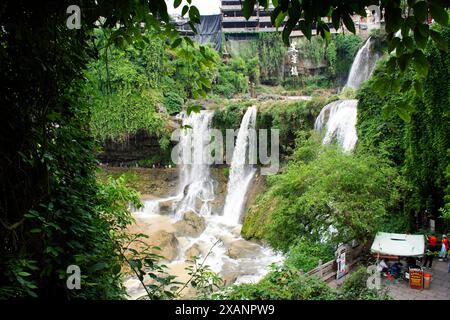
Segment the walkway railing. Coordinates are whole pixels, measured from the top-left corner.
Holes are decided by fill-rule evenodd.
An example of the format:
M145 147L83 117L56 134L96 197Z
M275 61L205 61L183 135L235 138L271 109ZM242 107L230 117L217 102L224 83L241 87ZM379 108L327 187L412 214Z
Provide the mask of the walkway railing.
M314 276L326 282L330 282L336 279L337 271L337 264L336 259L323 263L320 259L318 266L311 270L306 273L307 276ZM348 271L352 269L360 260L360 255L363 249L362 245L352 248L346 249L346 266Z

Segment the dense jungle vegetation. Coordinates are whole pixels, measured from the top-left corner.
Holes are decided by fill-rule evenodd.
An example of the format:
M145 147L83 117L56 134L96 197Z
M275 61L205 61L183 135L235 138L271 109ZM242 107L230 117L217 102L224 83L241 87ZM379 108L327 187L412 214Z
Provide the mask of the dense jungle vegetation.
M145 287L150 299L174 299L183 285L167 272L158 255L139 241L140 235L131 235L126 231L132 220L128 205L140 206L139 194L127 187L124 177L103 182L97 179L98 162L96 157L105 139L124 141L141 129L158 137L161 149L169 147L170 116L183 109L196 110L202 105L217 106L218 99L233 98L218 110L214 120L219 128L238 127L253 82L260 95L312 95L312 101L271 101L264 104L258 117L258 127L280 128L287 165L282 173L269 179L269 187L246 216L242 232L245 237L262 240L287 254L286 266L278 267L257 284L237 285L214 293L221 281L203 265L191 284L204 290L203 297L238 299L384 299L383 293L366 291L364 269L358 270L340 291L333 290L318 280L306 277L297 271L312 269L319 259L329 260L337 243L354 239L367 240L377 231L415 231L422 226L413 220L425 211L440 222L440 228L445 229L450 218L449 71L449 54L444 50L449 39L449 27L422 31L424 13L432 12L439 24L448 24L447 1L433 1L424 8L415 7L415 19L402 19L399 0L382 1L386 12L386 41L396 55L379 65L373 78L357 94L360 109L358 123L359 143L355 154L346 154L334 146L323 146L311 131L314 119L324 104L336 98L334 88L341 85L362 39L353 35L341 35L331 38L328 25L320 18L329 15L336 27L343 23L351 32L355 29L349 17L375 1L351 1L351 6L334 5L330 0L323 6L296 7L297 1L277 1L273 22L289 19L283 33L258 39L258 54L251 59L235 56L226 61L209 46L201 46L179 36L170 22L165 1L80 1L83 20L81 30L66 29L68 1L53 1L46 5L21 1L0 4L0 65L2 79L1 140L0 258L0 299L44 298L49 299L126 299L122 269L126 264L140 278L151 273L162 286ZM311 26L315 25L321 38L302 43L304 57L324 66L321 75L306 75L297 84L284 81L279 70L289 34L297 23L307 38L311 38ZM69 290L66 285L68 265L78 265L82 270L82 290ZM198 9L188 3L183 10L193 26L200 21ZM323 244L319 241L330 223L337 232ZM414 29L414 37L394 38L393 34L400 30L406 35ZM246 17L256 1L245 0L244 10ZM268 90L264 82L279 86ZM139 247L130 249L129 243L137 243Z

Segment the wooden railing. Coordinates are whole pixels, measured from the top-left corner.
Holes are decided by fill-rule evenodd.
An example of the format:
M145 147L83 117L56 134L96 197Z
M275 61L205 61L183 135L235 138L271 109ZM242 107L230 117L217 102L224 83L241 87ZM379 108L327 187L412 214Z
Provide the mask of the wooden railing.
M316 268L311 270L306 273L307 276L314 276L325 281L326 282L330 282L336 279L337 270L337 266L336 259L323 263L320 259L319 264ZM356 247L351 248L346 251L346 261L347 269L350 270L360 261L360 255L364 247L360 245Z

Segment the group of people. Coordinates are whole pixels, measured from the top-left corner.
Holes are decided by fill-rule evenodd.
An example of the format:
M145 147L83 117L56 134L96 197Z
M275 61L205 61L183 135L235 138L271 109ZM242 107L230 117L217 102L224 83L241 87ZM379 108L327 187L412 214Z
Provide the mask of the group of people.
M439 257L439 261L448 261L448 271L450 274L450 259L448 259L449 251L449 241L447 235L443 235L440 244L437 238L434 234L430 234L426 236L427 244L425 254L423 259L422 268L432 268L434 257ZM416 258L408 257L405 265L399 261L389 264L388 261L384 259L378 262L377 267L378 271L390 277L397 278L401 277L405 272L411 268L415 269L421 267L417 265Z
M448 261L448 266L448 271L450 274L450 262L448 260L449 246L449 241L447 235L442 236L441 244L440 248L438 245L438 241L437 237L433 234L429 234L426 238L427 238L427 246L424 258L423 268L424 267L432 268L433 260L435 256L439 256L439 261Z

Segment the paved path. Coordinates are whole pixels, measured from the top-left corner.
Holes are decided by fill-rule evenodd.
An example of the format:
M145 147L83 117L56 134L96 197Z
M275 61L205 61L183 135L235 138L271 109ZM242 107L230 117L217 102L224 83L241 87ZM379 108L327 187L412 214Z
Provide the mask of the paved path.
M396 300L450 300L450 273L447 272L447 262L441 262L436 259L433 262L433 267L427 270L433 275L430 289L424 290L411 289L408 282L401 280L395 284L390 284L388 287L389 293L392 298Z

